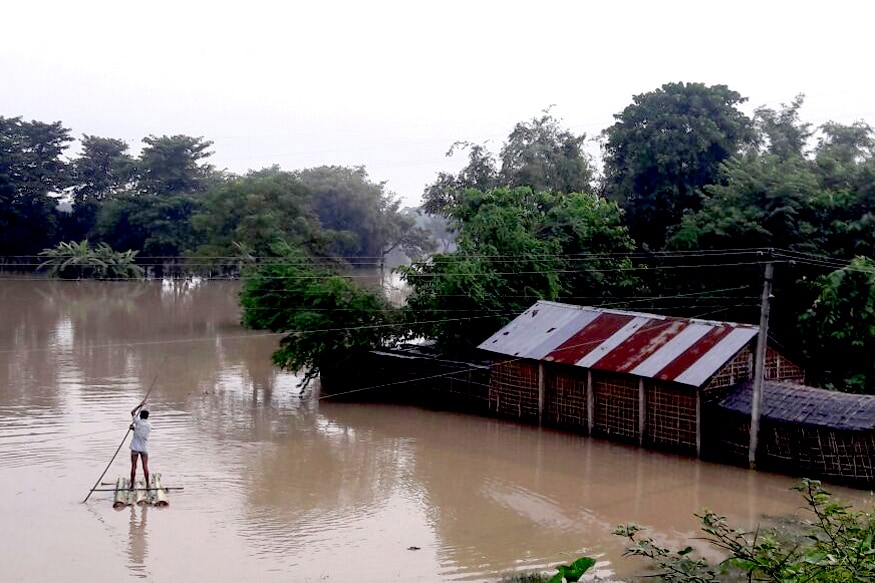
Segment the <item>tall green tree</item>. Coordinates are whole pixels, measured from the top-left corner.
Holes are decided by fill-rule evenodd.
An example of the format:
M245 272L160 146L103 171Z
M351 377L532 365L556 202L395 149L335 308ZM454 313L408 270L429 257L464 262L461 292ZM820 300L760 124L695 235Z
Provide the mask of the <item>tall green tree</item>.
M184 135L164 136L150 135L142 140L145 145L137 161L137 188L140 193L157 195L202 192L208 187L211 179L215 177L214 168L205 161L213 154L209 149L214 143L201 137L193 137Z
M310 190L313 210L320 222L333 254L360 263L379 264L388 253L398 248L415 257L430 248L428 233L416 226L415 219L400 212L400 201L387 191L384 184L371 181L363 167L322 166L297 172L296 177Z
M811 124L802 121L799 112L804 102L804 95L800 94L796 96L790 104L783 104L780 110L764 107L756 108L754 115L754 126L756 131L755 142L759 150L777 157L783 159L804 157L809 138L812 137Z
M415 333L433 339L449 348L466 348L477 344L538 299L563 299L579 303L595 303L598 299L626 293L638 284L630 275L631 264L627 258L607 253L634 248L616 204L589 194L540 192L521 187L513 189L500 188L485 192L470 189L458 194L445 211L457 236L455 252L440 254L402 269L402 276L415 290L408 299L406 314Z
M128 151L128 144L122 140L95 136L85 134L82 140L80 153L71 163L71 180L72 215L65 225L65 237L71 240L83 239L89 235L95 226L98 211L103 203L130 191L135 173L135 161Z
M679 223L684 212L698 210L701 205L700 189L717 182L720 165L753 139L751 122L738 108L746 100L724 85L707 86L701 83L669 83L653 91L635 96L632 104L615 116L616 122L604 131L604 191L609 198L622 203L633 240L653 250L662 249L673 228Z
M314 253L322 252L325 245L318 219L311 207L311 192L293 173L282 171L278 166L248 173L245 177L235 177L215 186L207 192L199 209L192 217L193 226L203 242L198 249L200 255L225 256L235 255L241 251L259 257L270 257L276 242L283 241L296 246L302 246Z
M280 243L272 252L277 259L264 263L247 274L241 294L244 326L286 333L273 357L274 362L281 367L302 373L305 387L325 367L341 367L367 351L383 346L403 335L403 328L398 326L397 313L379 293L366 290L338 273L331 267L317 264L300 249Z
M0 254L34 254L55 242L58 218L56 213L57 199L69 183L69 174L67 165L61 156L71 141L70 131L62 126L61 122L45 123L34 121L28 122L19 117L10 118L0 117Z
M423 209L430 214L442 214L466 188L487 191L497 187L529 187L536 191L548 191L565 194L573 192L591 192L594 174L593 163L584 148L586 134L577 135L562 127L560 121L547 110L542 115L527 122L518 123L508 136L501 149L499 161L484 144L456 142L446 154L451 157L457 150L468 149L468 164L456 174L440 173L436 181L425 188Z

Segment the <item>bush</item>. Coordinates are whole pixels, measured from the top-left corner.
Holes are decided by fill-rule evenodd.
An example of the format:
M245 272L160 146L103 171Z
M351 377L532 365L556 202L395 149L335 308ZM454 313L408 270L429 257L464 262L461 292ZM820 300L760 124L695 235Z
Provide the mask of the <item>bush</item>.
M849 505L835 501L818 481L805 479L796 489L801 492L810 513L809 518L795 519L790 530L774 528L751 532L731 527L725 518L709 511L697 516L701 522L701 529L705 534L704 540L726 552L727 556L717 567L696 556L692 547L674 550L659 546L653 539L641 536L642 529L635 525L623 525L614 532L633 543L626 553L647 558L657 566L661 580L676 583L708 583L726 581L733 573L747 581L766 581L775 583L802 582L856 582L875 581L875 523L871 512L852 510Z

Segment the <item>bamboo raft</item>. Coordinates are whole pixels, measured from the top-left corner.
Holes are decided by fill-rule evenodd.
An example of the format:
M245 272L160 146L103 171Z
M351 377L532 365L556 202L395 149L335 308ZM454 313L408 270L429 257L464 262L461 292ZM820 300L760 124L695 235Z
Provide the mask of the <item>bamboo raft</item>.
M135 504L140 505L148 504L161 507L169 505L167 494L167 489L161 485L161 473L154 473L150 475L150 484L147 486L142 479L138 479L131 489L130 478L119 477L116 483L114 497L113 508L119 508Z

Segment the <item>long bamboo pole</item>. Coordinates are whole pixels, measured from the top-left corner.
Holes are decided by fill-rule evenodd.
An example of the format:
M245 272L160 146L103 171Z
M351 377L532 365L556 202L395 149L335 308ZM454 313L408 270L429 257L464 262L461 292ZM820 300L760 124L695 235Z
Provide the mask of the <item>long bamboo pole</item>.
M127 430L127 431L109 462L85 498L82 503L87 502L93 492L95 491L119 452L125 443L131 430L130 423ZM158 370L153 378L149 388L143 400L144 404L148 398L155 386L155 384L160 374L161 366L159 366Z

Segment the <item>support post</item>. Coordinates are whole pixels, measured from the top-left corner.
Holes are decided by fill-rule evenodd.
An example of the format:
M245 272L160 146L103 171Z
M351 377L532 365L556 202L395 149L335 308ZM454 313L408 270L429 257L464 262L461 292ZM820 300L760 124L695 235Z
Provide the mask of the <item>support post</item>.
M587 423L588 435L592 435L593 431L594 417L594 403L593 386L592 371L588 369L586 379L586 405Z
M759 330L757 339L753 388L751 407L749 465L751 469L756 469L756 457L761 410L763 383L765 368L765 362L768 343L768 328L772 282L774 271L774 263L770 261L765 264L765 270Z
M638 421L639 446L643 446L646 427L646 399L644 381L643 377L639 378L638 395L639 412Z
M696 387L696 403L695 407L696 423L696 449L697 459L701 459L701 435L702 429L701 425L702 421L701 412L701 389Z
M542 422L545 402L545 368L543 362L539 362L538 371L538 415L539 427Z

